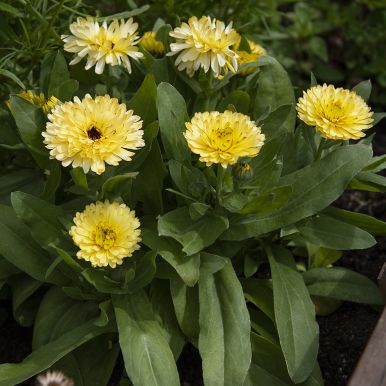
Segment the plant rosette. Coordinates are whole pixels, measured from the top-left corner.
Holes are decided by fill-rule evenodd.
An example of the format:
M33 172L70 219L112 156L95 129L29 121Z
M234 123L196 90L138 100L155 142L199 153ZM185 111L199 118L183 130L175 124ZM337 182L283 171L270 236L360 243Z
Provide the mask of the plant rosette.
M0 268L2 291L11 290L14 318L24 326L33 326L32 353L19 364L0 364L0 386L14 385L49 369L61 371L78 385L107 385L121 350L127 374L121 380L137 386L176 386L180 384L176 363L187 340L200 350L205 385L324 385L317 362L318 328L314 313L327 313L344 301L383 305L376 284L356 272L333 266L344 250L365 249L375 245L374 236L386 235L386 223L369 216L340 209L333 204L349 188L381 192L386 191L386 179L378 173L386 167L386 156L373 157L370 137L365 132L381 118L365 103L371 91L371 83L362 81L353 91L314 83L297 102L289 75L276 59L263 52L248 63L235 50L249 52L252 42L240 37L233 26L214 19L193 17L178 26L160 25L142 41L133 19L101 22L94 18L77 19L63 37L65 49L47 57L33 76L35 94L16 92L10 96L9 107L0 117L11 137L2 145L15 155L1 175ZM269 265L271 275L263 280L258 270ZM75 55L69 65L67 51Z

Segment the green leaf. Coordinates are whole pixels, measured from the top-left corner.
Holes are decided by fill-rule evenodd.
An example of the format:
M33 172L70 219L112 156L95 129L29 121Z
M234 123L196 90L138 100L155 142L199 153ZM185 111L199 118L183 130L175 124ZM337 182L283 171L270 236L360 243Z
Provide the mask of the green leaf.
M276 345L279 345L279 339L274 321L273 321L261 311L255 308L250 307L249 310L251 321L251 325L252 329L256 331L260 335Z
M25 86L21 80L13 73L5 69L0 69L0 76L3 76L9 79L10 79L23 89L25 89ZM0 2L0 10L4 10L2 9L2 5L8 5ZM8 7L13 8L9 4Z
M170 289L175 312L179 325L184 334L189 337L191 341L195 342L197 341L200 329L199 324L199 301L198 286L190 287L186 285L183 281L177 277L170 280Z
M196 221L193 221L190 216L188 207L181 207L166 214L158 219L158 229L159 235L171 237L173 238L183 245L183 251L188 255L192 255L200 251L206 247L214 243L217 239L228 227L228 218L214 214L207 214Z
M21 190L36 194L41 193L42 183L41 175L35 171L30 169L19 169L0 175L0 201L6 203L10 203L10 193L17 190Z
M113 301L119 334L119 340L123 355L126 371L134 386L148 386L157 385L180 386L179 378L176 366L172 352L161 328L156 319L148 298L145 292L137 292L129 297L125 296L114 296Z
M227 263L221 270L214 274L202 268L200 275L199 288L200 314L199 319L200 326L199 341L198 345L203 364L203 375L205 384L231 386L243 385L251 362L250 331L250 322L249 315L244 298L242 288L231 264Z
M115 198L121 196L126 191L128 186L132 183L132 179L136 178L139 172L133 172L119 175L111 177L104 182L102 186L102 190L101 194L103 198Z
M266 136L266 142L264 146L266 146L266 143L274 138L276 138L285 135L285 134L293 131L294 129L293 123L295 122L293 118L294 114L294 107L291 103L291 105L284 105L280 106L269 114L265 119L259 121L259 125L262 129L262 133Z
M294 260L290 252L282 247L275 247L268 254L269 261L271 269L274 299L275 318L281 345L289 374L293 382L298 383L305 381L310 375L315 366L318 349L318 326L315 320L315 307L311 300L301 274L297 272Z
M119 344L113 343L115 339L114 335L110 334L107 334L97 337L81 346L64 357L58 362L54 364L53 368L59 369L69 377L74 380L76 386L84 386L107 385L111 376L113 370L116 364L117 357L120 350Z
M61 243L59 242L63 239L62 226L58 219L60 217L64 215L61 208L47 202L29 194L21 192L13 192L11 195L11 201L14 209L17 215L30 229L34 239L44 246L51 243L55 245Z
M373 116L374 121L373 122L373 126L374 126L379 123L382 119L386 117L386 113L384 112L380 112L382 113L374 113Z
M180 328L176 317L170 291L169 280L154 280L151 285L151 300L154 312L160 318L158 318L163 328L164 334L169 344L174 355L175 360L177 361L185 343L185 337Z
M141 166L138 174L136 178L133 182L133 186L132 195L134 200L141 201L144 205L145 213L149 213L157 215L161 214L163 211L163 201L162 199L163 183L166 173L165 167L163 164L161 150L157 141L153 141L149 155Z
M311 295L328 297L341 300L376 305L383 305L384 303L379 290L375 283L366 277L360 274L344 268L338 267L333 267L329 268L315 268L305 272L303 278Z
M312 257L311 262L311 268L322 267L326 267L333 264L334 263L340 259L342 255L341 251L330 249L321 247L320 246Z
M357 84L352 90L354 91L360 96L365 100L363 101L368 101L369 98L371 93L372 87L371 80L366 80Z
M347 211L339 208L330 207L325 210L326 214L330 216L345 222L351 224L364 230L375 236L386 236L386 223L371 216L360 213Z
M234 90L223 99L219 105L217 111L223 112L228 109L228 105L233 105L235 107L236 111L244 114L248 114L250 103L250 98L249 94L244 91L238 90Z
M43 249L42 250L32 237L28 229L16 216L12 208L6 206L0 205L0 209L2 214L0 218L0 253L12 264L35 279L44 282L48 282L59 285L65 285L68 281L58 270L54 271L46 280L46 273L52 262L52 260Z
M188 256L181 250L181 246L175 241L169 238L161 237L154 231L147 229L142 229L142 242L153 251L155 251L173 267L184 282L189 286L194 286L199 278L199 274L200 258L199 254Z
M366 249L376 244L376 240L368 233L360 228L342 221L323 215L318 216L313 218L304 225L298 227L301 235L303 237L308 241L316 245L326 247L326 248L346 250L355 249Z
M73 329L80 325L97 316L98 312L98 304L93 301L84 302L75 300L68 297L59 287L52 287L44 296L41 301L34 325L32 345L34 351L59 338L68 331Z
M48 89L48 97L54 96L63 102L70 100L79 86L78 81L70 79L70 75L68 70L66 61L62 53L58 51L53 63L51 71Z
M292 191L292 186L281 186L271 190L270 192L252 199L247 203L239 213L242 214L247 214L256 213L260 214L270 212L283 206L289 199L291 195Z
M132 109L136 115L139 115L143 121L143 127L145 127L149 124L157 119L157 108L156 104L157 96L157 86L155 82L153 74L147 74L143 82L138 90L134 96L128 101L127 106L128 109Z
M110 278L107 274L104 269L88 268L82 271L82 276L91 284L98 290L98 292L109 294L127 294L129 290L125 286L123 282L117 281ZM128 271L127 275L131 274L130 278L134 277L133 272Z
M48 162L48 152L45 148L43 142L43 138L41 134L45 127L45 117L41 109L23 98L18 96L11 96L10 101L11 111L17 125L19 134L23 142L40 168L44 169Z
M36 292L43 284L43 283L32 278L24 274L20 274L12 278L9 283L12 289L12 305L14 318L21 326L28 327L34 323L37 307L40 297L33 296Z
M240 217L231 222L230 229L222 235L222 239L231 240L242 240L251 237L255 237L294 223L312 215L325 208L340 196L350 181L367 163L371 156L371 149L362 145L343 146L332 152L322 159L304 168L286 176L280 180L280 186L292 185L292 194L288 201L281 207L269 213L261 215L252 215Z
M142 6L134 9L130 11L126 11L107 16L108 17L102 17L98 18L98 21L110 21L116 19L125 19L130 17L139 15L147 11L150 7L149 5L144 5Z
M277 60L269 56L263 56L265 57L260 59L262 65L259 73L257 94L256 96L254 108L254 115L255 119L260 119L266 114L274 111L279 107L285 105L295 105L295 98L292 85L287 73ZM288 122L295 121L295 114L294 114Z
M17 9L6 3L2 2L0 2L0 11L9 13L13 15L18 17L22 17L23 16L18 9Z
M185 122L188 116L185 101L179 92L171 85L167 83L162 83L158 86L157 93L157 103L160 128L162 141L167 155L170 159L174 159L182 162L190 159L190 152L183 134L185 130Z
M4 364L0 365L0 386L8 386L17 384L43 371L51 366L61 358L71 351L97 336L112 331L110 326L101 328L94 325L93 321L89 321L73 329L66 332L57 339L37 349L19 364Z
M259 309L273 321L275 321L274 307L273 302L273 292L271 288L266 281L259 279L255 279L251 278L249 279L245 279L241 281L243 287L245 298Z
M191 167L186 166L179 162L174 160L170 160L168 164L171 177L177 188L183 193L189 196L199 200L205 201L206 195L210 192L210 187L207 180L205 176L198 168L190 166Z
M62 176L61 169L61 165L55 160L50 161L48 165L49 169L46 171L47 175L46 181L43 192L41 195L42 198L53 203L55 201L56 193L60 185Z

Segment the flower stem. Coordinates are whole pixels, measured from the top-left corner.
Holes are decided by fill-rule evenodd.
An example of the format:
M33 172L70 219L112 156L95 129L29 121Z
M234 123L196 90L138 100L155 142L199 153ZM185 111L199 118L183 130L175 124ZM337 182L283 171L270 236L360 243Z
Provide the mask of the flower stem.
M224 169L221 164L218 164L217 166L217 170L216 191L216 208L219 208L220 206L220 202L222 190L223 183Z
M318 161L321 157L322 153L326 143L327 143L327 139L322 137L319 144L315 157L315 161Z

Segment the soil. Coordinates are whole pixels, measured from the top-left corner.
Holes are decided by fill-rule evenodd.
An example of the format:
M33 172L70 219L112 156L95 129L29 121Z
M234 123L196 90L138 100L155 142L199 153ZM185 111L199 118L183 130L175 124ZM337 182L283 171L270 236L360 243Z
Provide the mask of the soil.
M318 317L320 329L320 350L318 359L326 386L345 386L356 365L377 322L380 313L368 306L351 303L344 303L339 309L329 316ZM11 362L16 363L22 361L31 351L32 329L20 326L9 316L0 326L0 363ZM386 238L380 238L377 245L370 249L362 251L351 251L344 254L338 264L363 274L375 281L382 266L386 261ZM355 191L348 191L334 205L346 209L372 215L386 221L386 194ZM190 344L186 344L177 364L180 374L181 386L203 386L201 361L198 351ZM374 142L374 154L386 154L386 134L379 130ZM109 386L117 386L123 369L123 362L121 357L114 372ZM0 305L0 316L11 309L9 301L1 300ZM30 386L34 385L34 381L27 381L19 385Z

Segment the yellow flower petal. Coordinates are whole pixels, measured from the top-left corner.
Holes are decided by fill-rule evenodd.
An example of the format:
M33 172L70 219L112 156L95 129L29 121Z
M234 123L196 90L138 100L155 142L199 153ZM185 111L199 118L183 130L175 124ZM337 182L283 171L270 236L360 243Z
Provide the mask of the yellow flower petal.
M259 152L265 141L265 136L261 133L261 129L246 115L229 111L222 113L216 111L212 112L196 113L191 120L191 121L185 124L187 129L184 135L192 152L196 154L200 155L200 161L205 162L207 166L217 163L221 164L224 168L228 165L235 164L240 157L255 157Z
M92 266L97 267L104 267L109 266L113 268L123 263L124 258L132 256L133 253L141 247L137 244L141 241L140 234L140 223L134 212L124 204L114 202L110 203L107 199L105 202L97 202L94 204L87 205L83 212L78 212L73 220L75 225L71 227L69 233L75 243L80 249L77 253L78 258L91 262Z
M372 117L373 113L370 108L366 103L358 94L353 91L324 84L315 86L303 93L303 97L299 98L297 105L298 117L309 126L314 126L320 133L322 137L337 140L358 139L366 135L362 131L372 127L373 118Z
M138 24L133 22L132 17L126 21L115 19L108 25L105 21L101 25L91 17L79 18L73 23L70 26L71 35L62 35L61 37L64 42L64 50L75 54L73 59L69 64L75 64L81 61L85 57L87 58L86 71L95 65L95 73L102 74L106 63L113 66L120 65L125 67L130 74L132 72L131 65L129 58L134 60L138 60L143 57L137 46L139 39L137 31Z
M55 105L60 102L56 97L52 96L47 99L45 97L44 93L40 93L39 95L33 92L34 91L26 90L28 91L23 91L17 94L16 95L21 97L26 100L38 107L42 108L45 113L48 114ZM10 109L10 102L6 100L6 104L9 109Z
M86 174L90 169L99 175L105 171L105 163L116 166L121 160L130 161L134 154L132 151L144 146L142 126L142 122L139 116L133 115L133 110L126 110L125 104L119 104L118 100L107 95L103 96L97 96L94 100L88 93L82 101L76 96L73 102L67 102L56 106L48 116L49 121L46 125L46 131L42 133L46 146L50 151L50 157L61 161L64 166L82 167Z
M206 73L211 69L216 77L218 77L229 70L233 72L237 72L237 58L238 56L232 48L236 43L239 37L238 33L232 28L232 22L227 26L221 21L204 16L199 19L193 16L185 23L171 31L169 35L175 38L177 42L170 45L171 51L168 55L174 55L178 54L175 63L177 67L180 71L186 71L189 76L193 76L198 69L202 67Z
M147 33L146 31L140 41L140 45L144 48L150 53L159 55L163 54L165 50L162 42L156 39L156 33L153 31L148 31Z

